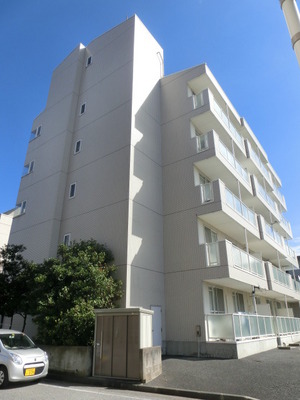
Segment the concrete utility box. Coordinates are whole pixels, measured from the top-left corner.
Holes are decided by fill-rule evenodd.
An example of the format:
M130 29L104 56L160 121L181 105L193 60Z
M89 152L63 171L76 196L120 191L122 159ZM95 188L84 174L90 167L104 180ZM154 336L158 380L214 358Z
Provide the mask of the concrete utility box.
M93 369L93 376L110 377L146 381L153 379L161 373L161 347L152 347L152 319L153 311L140 308L128 308L126 309L107 309L95 310L95 339Z

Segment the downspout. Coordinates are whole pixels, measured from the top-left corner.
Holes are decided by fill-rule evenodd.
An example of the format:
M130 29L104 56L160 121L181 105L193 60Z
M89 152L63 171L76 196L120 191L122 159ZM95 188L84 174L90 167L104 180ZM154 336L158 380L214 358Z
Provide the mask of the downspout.
M300 20L299 11L297 5L296 0L280 0L280 3L287 25L291 39L292 46L295 52L298 62L300 67Z

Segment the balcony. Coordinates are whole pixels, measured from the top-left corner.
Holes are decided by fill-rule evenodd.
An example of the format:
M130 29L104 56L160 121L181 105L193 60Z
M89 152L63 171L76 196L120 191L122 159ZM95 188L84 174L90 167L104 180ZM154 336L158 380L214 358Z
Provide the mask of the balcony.
M234 342L257 339L260 339L272 336L282 336L300 333L300 318L284 317L277 317L260 315L246 314L209 314L205 316L207 327L207 341L220 341L218 340Z
M216 226L220 230L239 243L241 243L245 237L245 229L247 232L247 239L250 244L252 240L257 241L260 237L257 221L257 215L250 209L233 193L229 190L221 180L217 180L204 185L200 185L201 204L197 211L200 218L208 223L212 226Z
M267 277L268 279L268 284L269 288L268 295L271 298L275 298L279 300L285 301L286 298L291 301L296 301L294 300L300 301L300 286L299 282L295 281L290 274L287 273L276 267L269 262L265 263Z
M194 107L195 111L194 115L191 119L192 123L200 130L198 131L205 133L214 130L218 133L227 147L231 149L232 141L236 144L236 148L239 149L239 152L246 156L244 141L242 136L229 117L229 113L225 112L217 102L209 89L206 89L194 97Z
M251 175L251 179L254 196L250 200L249 198L248 204L252 206L256 211L257 213L261 214L265 217L270 218L270 212L274 221L279 221L281 218L281 214L279 211L277 204L269 195L265 189L260 183L254 175Z
M201 258L200 263L201 267L207 267L202 270L202 280L213 284L217 284L240 291L251 292L254 286L258 286L262 289L268 290L268 285L263 261L237 247L227 240L223 240L215 243L205 243L200 246L201 254Z
M273 190L273 184L270 172L267 168L265 164L261 159L257 153L253 148L248 140L245 140L245 145L247 157L248 158L247 167L249 169L250 173L252 173L256 175L261 175L265 179L269 186L270 187L268 188Z
M277 187L273 184L273 193L276 198L280 203L285 211L287 210L285 198Z
M220 139L219 135L216 132L212 131L206 134L196 137L198 155L195 164L199 170L212 180L220 179L225 182L227 186L233 190L237 188L237 179L241 185L242 195L247 197L252 196L252 188L248 172L244 169L239 161Z
M278 264L278 259L280 259L280 263L282 267L289 266L290 264L296 266L298 265L297 258L295 252L289 247L285 238L271 225L266 221L262 215L258 215L258 220L260 228L261 235L261 239L264 239L255 244L257 251L262 253L264 259L268 260L274 264Z
M288 239L292 239L293 237L291 226L289 221L288 221L281 215L279 221L275 221L274 225L282 235L287 237Z

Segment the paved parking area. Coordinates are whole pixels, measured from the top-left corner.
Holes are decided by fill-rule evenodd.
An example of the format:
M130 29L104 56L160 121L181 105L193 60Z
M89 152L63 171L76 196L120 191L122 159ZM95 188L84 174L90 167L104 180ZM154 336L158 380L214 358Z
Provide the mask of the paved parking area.
M191 358L165 358L163 361L163 374L150 382L145 386L168 387L191 390L198 390L204 392L214 392L241 395L253 397L262 400L300 400L300 347L296 347L289 350L282 350L276 349L238 360L201 359Z

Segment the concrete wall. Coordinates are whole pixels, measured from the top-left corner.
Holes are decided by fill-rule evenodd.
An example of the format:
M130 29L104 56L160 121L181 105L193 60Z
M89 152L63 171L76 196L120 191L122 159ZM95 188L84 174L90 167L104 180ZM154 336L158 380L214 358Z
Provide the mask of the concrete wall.
M41 346L44 351L46 351L49 357L49 372L61 372L65 373L79 376L84 377L91 376L92 372L92 347L78 346L48 346L45 345Z

